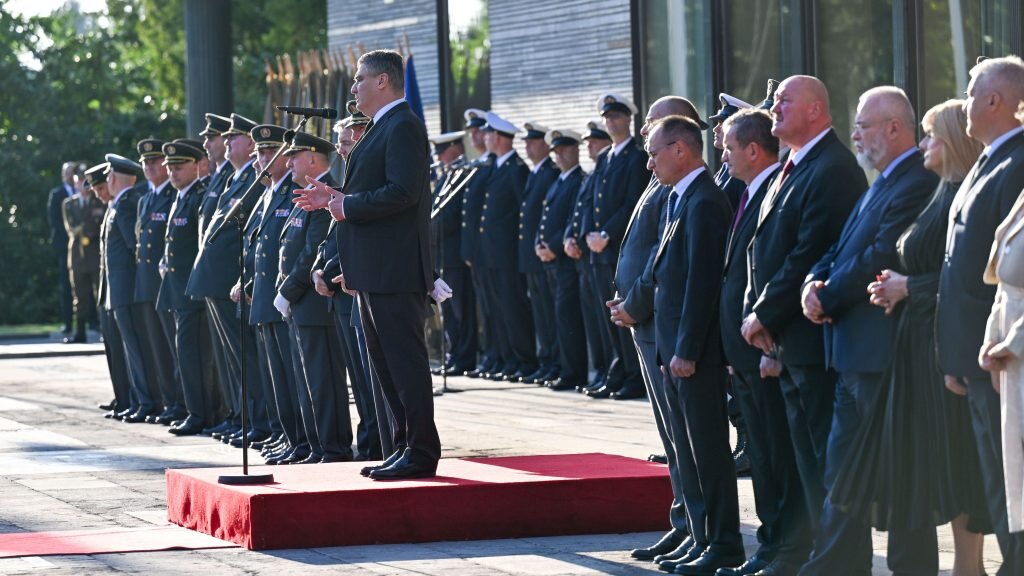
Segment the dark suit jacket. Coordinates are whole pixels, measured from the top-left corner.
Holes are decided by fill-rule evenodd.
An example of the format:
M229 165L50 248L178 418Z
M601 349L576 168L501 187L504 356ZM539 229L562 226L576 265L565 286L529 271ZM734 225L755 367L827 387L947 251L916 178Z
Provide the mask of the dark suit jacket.
M293 197L292 190L297 186L293 183L289 172L276 192L271 192L270 200L260 219L258 227L254 231L254 246L253 282L247 289L252 300L250 307L250 324L254 325L272 322L282 322L283 318L278 310L272 305L277 293L281 235L294 207L291 201Z
M563 239L567 223L574 210L574 205L585 175L581 167L578 167L563 180L557 178L549 187L543 202L541 218L534 243L544 242L559 260L569 260L564 252Z
M828 366L838 371L883 372L887 367L891 358L895 324L894 317L886 315L881 307L870 304L865 288L883 269L895 269L899 263L896 247L897 239L916 218L938 184L938 175L923 167L923 156L916 152L896 166L865 204L866 195L862 196L851 212L839 239L812 269L807 279L828 282L818 295L825 313L834 323L824 325L825 357Z
M537 170L529 173L520 203L519 220L517 242L519 273L539 273L543 271L542 263L537 257L535 252L536 240L546 197L551 186L559 177L560 171L550 158L546 158Z
M320 245L326 238L333 217L325 210L316 210L308 213L295 205L280 234L279 271L277 282L277 289L291 304L292 319L300 326L326 326L334 324L329 312L327 299L317 294L311 280L311 271ZM328 172L319 180L330 186L336 185L333 179Z
M517 235L519 207L519 200L522 196L530 170L524 161L514 152L501 166L492 168L484 188L484 193L480 224L480 244L474 265L486 268L507 268L517 269Z
M615 275L615 284L618 295L622 298L625 309L636 320L635 333L637 338L646 342L654 342L656 338L654 322L652 322L654 309L654 285L643 281L644 272L655 254L658 247L665 218L663 214L665 204L670 188L662 185L653 177L634 208L621 247Z
M63 225L63 218L62 207L64 200L71 197L67 192L66 188L62 184L54 188L49 192L47 204L47 219L50 229L50 242L53 249L60 253L66 252L68 245L68 239L67 234Z
M104 268L106 272L106 298L104 305L107 310L131 305L133 301L136 266L136 244L135 227L139 202L146 189L144 184L125 189L118 200L113 201L105 217L101 241L101 251L104 255Z
M773 185L763 203L758 225L748 251L748 264L750 272L745 314L753 310L775 340L784 362L803 365L824 363L822 329L803 316L799 292L811 268L837 240L853 206L867 187L866 179L853 154L841 142L831 129L790 172L779 190Z
M244 201L243 213L248 214L254 209L264 187L259 182L248 197L243 197L255 179L257 174L253 164L249 164L237 177L233 177L220 199L212 220L207 229L189 281L187 292L192 298L229 298L231 289L239 279L240 271L238 259L240 247L238 234L235 223L227 224L231 229L215 235L226 223L224 219L237 202Z
M996 286L984 284L982 278L997 227L1005 218L1024 187L1024 134L1018 134L1003 143L980 168L976 166L968 176L954 198L949 214L945 259L940 279L936 326L940 367L945 374L982 379L989 376L976 363L984 337L986 321L995 297Z
M648 157L635 138L614 157L611 157L614 145L601 154L607 158L604 167L595 183L592 201L592 209L586 232L607 232L610 241L602 252L591 255L591 262L614 265L617 261L619 249L627 223L640 196L644 191L651 178L651 173L646 167Z
M715 176L715 182L726 196L735 212L742 194L746 187L746 183L739 179L731 176L728 171L728 164L723 164Z
M68 253L68 266L74 272L90 272L95 273L99 270L100 244L100 236L102 223L106 209L105 205L97 196L92 195L82 204L80 195L77 194L64 200L62 205L63 223L68 239L67 249Z
M229 162L225 162L222 168L216 170L205 187L205 194L201 205L199 227L200 234L205 234L211 223L220 201L220 199L226 188L227 183L234 173L234 169Z
M488 154L477 160L479 167L464 191L462 201L460 245L460 258L471 263L475 263L478 256L480 233L480 221L486 184L489 178L489 174L493 166L494 160L492 156Z
M156 302L161 282L158 266L164 254L164 245L168 219L176 196L176 191L169 182L158 192L146 192L140 200L136 230L138 240L137 251L137 262L135 286L135 302Z
M199 249L201 204L206 196L206 191L201 182L195 182L182 199L177 199L177 191L174 191L175 197L165 235L164 252L163 258L166 272L161 281L157 302L159 309L180 310L191 310L203 308L203 303L186 296L186 290Z
M740 218L737 228L730 234L723 274L720 310L720 321L723 348L727 363L735 369L747 372L759 370L761 354L760 350L746 343L741 334L744 306L744 298L748 282L747 248L754 234L761 206L779 170L777 170L762 182L759 189L754 194Z
M705 169L687 188L680 198L671 223L665 231L648 272L652 272L655 289L655 313L656 339L660 363L666 367L673 356L697 362L698 372L721 362L721 351L718 316L720 289L720 276L725 256L726 245L732 213L727 199Z
M348 195L344 201L345 219L337 225L339 262L349 288L358 291L373 293L427 293L433 282L429 235L430 190L429 185L429 150L424 123L412 111L407 102L402 102L387 112L363 135L350 154L343 191Z

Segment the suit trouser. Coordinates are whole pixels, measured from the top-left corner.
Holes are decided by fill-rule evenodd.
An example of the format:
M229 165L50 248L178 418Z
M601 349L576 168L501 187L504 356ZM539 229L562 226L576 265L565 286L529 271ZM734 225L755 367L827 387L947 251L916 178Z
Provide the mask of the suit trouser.
M301 452L308 451L322 456L324 452L317 430L310 391L306 381L306 376L303 368L298 331L298 327L293 320L287 320L290 339L290 348L295 385L295 400L298 413L298 423L302 430L306 440L304 444L292 445Z
M630 328L641 363L642 373L653 412L656 426L665 452L673 494L673 501L670 507L669 519L673 533L678 537L683 537L691 531L688 527L687 508L688 503L695 508L694 513L704 510L698 483L692 486L685 483L680 468L680 458L676 453L677 445L683 454L682 461L689 463L693 460L684 421L678 420L681 413L678 409L673 409L669 406L664 375L660 371L657 360L657 350L655 342L638 339L635 331ZM703 525L694 532L700 536L701 545L706 544L706 532ZM685 480L692 480L692 473ZM703 518L703 511L698 515Z
M859 574L870 576L872 569L871 526L863 520L849 516L833 505L827 497L824 501L814 551L810 560L799 572L803 575ZM882 387L882 373L843 372L836 383L832 424L828 440L828 448L824 478L826 491L830 492L839 471L847 459L861 424L868 416ZM938 571L938 552L935 528L926 517L921 528L911 530L894 527L889 531L889 568L899 575L935 575Z
M281 437L284 432L279 415L273 381L274 380L273 369L280 369L280 362L275 366L271 365L266 339L260 324L252 326L254 334L255 346L259 361L263 365L266 372L264 380L264 402L267 413L267 427L270 435L274 437ZM282 376L278 375L278 380Z
M60 318L63 325L70 329L72 325L73 313L73 303L71 287L70 271L68 265L68 258L67 247L54 249L57 262L58 292L58 303Z
M580 303L579 278L575 262L563 257L553 262L543 264L548 283L554 292L554 313L552 317L556 324L559 376L564 384L575 386L586 386L588 373L585 328Z
M177 381L175 380L176 366L172 352L173 340L168 338L153 302L137 302L138 320L144 328L144 332L140 332L140 338L143 343L143 352L147 369L147 379L151 382L156 383L158 387L161 405L166 409L180 410L180 395Z
M93 324L97 323L96 293L98 285L98 270L82 270L72 269L71 284L73 295L73 305L76 324L75 329L77 335L85 336L87 324Z
M780 388L783 396L793 451L809 515L811 533L816 534L826 492L824 482L825 466L829 432L832 422L833 401L835 394L835 373L820 365L792 365L784 363L784 369L780 377Z
M598 263L593 265L592 270L594 284L598 306L597 311L601 316L602 337L610 348L611 362L619 368L609 372L615 376L609 378L608 384L613 391L626 387L639 388L643 386L640 364L632 338L628 331L620 329L610 322L608 309L606 303L615 297L614 277L615 265L611 264Z
M757 539L766 559L783 558L798 564L806 559L811 547L810 522L795 461L781 388L778 378L761 378L759 371L747 371L737 370L732 379L733 399L741 410L747 429L747 453L751 466L752 485L755 499L755 508L761 524L757 531Z
M489 370L500 370L504 363L499 346L499 338L496 318L492 311L492 300L487 288L483 271L477 264L470 268L470 274L474 289L474 293L480 308L480 317L483 321L484 345L480 366Z
M610 341L606 341L604 323L608 323L607 308L599 300L594 283L594 273L586 255L577 264L577 269L579 274L580 302L591 365L597 371L599 379L607 379L609 366L613 363L614 358L610 354ZM621 369L617 362L614 368Z
M448 355L446 365L471 370L476 366L478 343L476 305L475 293L469 267L461 263L443 269L444 280L452 288L453 296L442 303L445 335L448 343Z
M259 325L263 349L266 353L276 412L282 431L290 446L294 447L308 444L298 405L298 388L295 370L293 365L292 344L288 323L281 321Z
M209 414L211 425L221 422L227 412L225 399L222 392L227 381L225 353L211 315L209 308L204 301L199 301L203 307L203 313L201 321L200 336L203 349L209 351L202 366L203 376L204 396Z
M184 406L189 416L200 421L205 426L212 424L212 416L205 392L204 373L203 367L206 362L209 351L202 344L203 319L206 311L201 306L191 308L174 310L176 361L181 379L181 388Z
M358 297L363 332L370 361L379 379L381 391L394 418L393 440L396 447L407 446L406 454L415 462L427 465L438 462L441 454L440 441L434 421L433 394L429 363L422 321L426 316L424 295L419 293L388 294L360 292Z
M322 449L321 456L351 458L352 432L348 401L348 389L341 344L337 331L333 324L324 326L308 326L298 325L296 330L303 373L312 404L314 421Z
M124 344L112 311L100 308L100 322L101 330L104 340L104 347L113 390L115 399L115 411L122 411L129 408L131 404L131 386L125 354Z
M492 307L491 313L495 315L499 334L504 336L503 341L509 356L505 357L505 370L532 372L537 369L536 341L525 279L511 264L486 268L484 272L485 283L496 305Z
M173 311L169 310L157 310L156 312L165 338L168 343L170 352L170 357L173 368L173 388L168 391L172 400L173 411L182 413L185 409L181 371L177 355L176 336L176 321Z
M142 345L138 335L141 327L137 325L138 304L115 307L112 312L121 336L127 369L131 386L131 402L130 407L135 411L152 412L158 405L159 400L146 377L147 373Z
M555 290L555 284L549 280L547 273L543 269L539 272L526 274L528 292L533 321L536 332L536 355L541 369L551 370L559 368L559 348L556 329Z
M373 393L368 374L361 355L357 331L352 325L352 298L338 290L332 300L332 307L337 331L340 339L342 356L347 370L359 420L356 430L356 445L358 454L369 460L383 460L376 410L374 406Z
M990 378L967 378L968 399L975 442L978 450L981 476L983 483L989 511L1003 558L1003 563L997 574L1004 576L1020 574L1024 571L1024 532L1008 533L1006 494L1004 480L1000 398L992 386Z
M240 425L241 401L241 384L240 380L241 366L241 359L239 353L240 330L237 313L238 309L237 304L228 299L222 298L206 298L208 313L219 339L224 365L223 378L220 382L224 400L229 413L228 418L234 425Z
M689 378L677 378L664 374L667 402L670 411L680 411L667 419L672 427L681 426L685 428L691 450L689 454L680 449L681 443L676 444L676 456L680 463L680 471L684 479L684 497L687 484L698 483L706 514L705 519L707 528L706 541L710 549L725 555L743 553L743 546L739 531L738 490L734 462L731 454L724 387L725 369L715 361L704 361L697 364L697 372ZM697 528L705 523L690 510L689 524L697 542L702 544ZM673 429L673 435L679 439L679 433Z

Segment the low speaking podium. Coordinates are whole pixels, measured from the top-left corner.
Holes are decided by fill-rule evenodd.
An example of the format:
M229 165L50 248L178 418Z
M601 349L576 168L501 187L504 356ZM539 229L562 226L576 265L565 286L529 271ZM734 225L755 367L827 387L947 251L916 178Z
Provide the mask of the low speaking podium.
M341 463L277 467L273 484L253 486L219 484L222 468L167 470L168 521L254 550L419 542L648 531L667 529L672 494L666 466L626 457L595 453L589 454L441 459L435 479L380 482L361 477L358 470L366 463Z

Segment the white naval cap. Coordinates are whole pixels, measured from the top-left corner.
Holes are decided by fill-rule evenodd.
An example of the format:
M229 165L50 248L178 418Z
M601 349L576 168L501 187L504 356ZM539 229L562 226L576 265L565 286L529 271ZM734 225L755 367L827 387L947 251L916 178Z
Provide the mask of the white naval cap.
M596 104L598 113L603 116L607 112L613 110L631 115L637 114L638 109L630 99L617 93L612 92L608 92L601 95L598 99Z
M450 144L463 138L465 134L465 131L457 131L451 132L443 133L433 137L429 138L430 142L436 145Z
M466 122L466 128L479 128L483 126L486 121L485 119L487 112L483 110L475 108L469 108L464 113L464 118Z
M506 135L512 137L521 130L518 127L490 111L486 113L486 123L482 128L482 130L489 131L495 131Z
M752 105L740 99L725 93L720 93L719 98L721 107L716 114L707 119L712 122L721 122L742 109L752 108Z
M576 131L569 129L556 129L548 131L545 135L545 140L551 147L555 147L563 145L578 145L582 140L581 135Z

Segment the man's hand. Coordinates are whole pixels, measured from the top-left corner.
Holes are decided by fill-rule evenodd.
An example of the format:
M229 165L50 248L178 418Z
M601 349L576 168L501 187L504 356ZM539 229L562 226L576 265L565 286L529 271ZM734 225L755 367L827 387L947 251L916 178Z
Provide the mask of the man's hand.
M961 396L966 396L968 392L966 386L963 385L957 377L950 375L944 375L944 384L947 389L954 394Z
M760 375L762 378L779 377L782 370L782 365L779 360L768 356L762 355L760 362Z
M820 289L824 287L824 282L820 281L811 281L804 288L801 301L804 315L810 320L816 324L823 324L829 321L824 313L819 299L817 294Z
M549 248L548 244L544 242L539 242L535 247L535 253L539 259L543 262L550 262L555 260L556 256L554 252Z
M344 211L344 207L343 203L345 196L338 191L328 205L328 209L335 221L343 221L346 217Z
M292 201L305 211L309 212L314 210L326 208L337 191L324 183L306 176L306 178L311 187L303 189L297 189L292 192L297 196Z
M598 232L591 232L587 234L586 241L588 246L593 253L601 253L606 247L609 241L607 237Z
M678 378L686 378L692 376L695 372L696 365L694 361L679 358L678 356L673 356L670 362L669 368L672 376Z
M312 278L316 292L322 296L329 297L333 297L334 293L323 279L323 270L318 270L312 271Z
M576 242L575 238L570 238L565 239L563 243L563 248L566 254L571 258L575 260L579 260L582 256L582 253Z
M354 297L358 293L354 290L350 290L345 282L344 275L339 275L332 279L333 283L340 285L341 289L347 294Z
M280 312L285 319L289 318L291 315L291 304L282 294L278 293L275 297L273 304L276 309Z
M610 309L610 321L617 326L625 328L631 327L637 324L636 320L625 309L622 298L617 298L606 302L606 306Z
M235 284L232 288L230 292L230 298L233 302L238 303L240 299L241 289L241 285L240 281Z
M752 313L744 319L741 329L741 333L747 343L759 349L766 354L771 354L774 348L774 342L772 337L768 331L760 322L755 313Z

